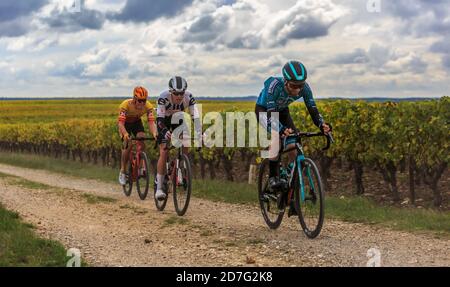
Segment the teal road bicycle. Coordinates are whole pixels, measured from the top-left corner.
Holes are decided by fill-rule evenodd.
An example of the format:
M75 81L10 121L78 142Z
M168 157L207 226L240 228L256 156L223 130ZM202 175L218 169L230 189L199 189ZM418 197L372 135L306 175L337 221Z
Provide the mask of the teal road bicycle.
M266 224L272 229L278 228L282 222L287 206L289 209L288 216L297 215L302 229L308 238L315 238L320 234L324 220L324 202L325 194L318 168L312 159L305 157L302 145L302 138L319 137L326 137L327 141L327 146L322 150L327 150L334 141L331 134L326 135L321 132L316 133L304 132L293 134L285 137L282 147L286 147L286 140L295 138L295 147L282 150L279 156L293 150L297 151L296 160L284 166L280 160L280 177L286 184L282 187L276 190L271 190L269 186L269 159L264 159L260 165L257 184L258 186L258 195L261 211Z

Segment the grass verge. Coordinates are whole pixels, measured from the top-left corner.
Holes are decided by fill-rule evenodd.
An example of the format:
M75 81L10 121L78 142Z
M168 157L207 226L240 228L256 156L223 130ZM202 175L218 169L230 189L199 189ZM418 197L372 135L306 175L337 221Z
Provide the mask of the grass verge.
M49 267L66 266L67 261L71 258L66 257L66 250L63 245L55 241L43 239L39 238L33 231L33 225L22 222L18 213L6 210L0 203L0 267L29 267L34 266Z
M100 180L107 182L116 182L118 175L118 170L115 170L109 167L100 167L92 164L76 162L62 159L56 159L49 157L40 156L29 154L23 154L15 153L15 154L0 152L0 163L12 165L26 168L46 170L62 174L84 178Z

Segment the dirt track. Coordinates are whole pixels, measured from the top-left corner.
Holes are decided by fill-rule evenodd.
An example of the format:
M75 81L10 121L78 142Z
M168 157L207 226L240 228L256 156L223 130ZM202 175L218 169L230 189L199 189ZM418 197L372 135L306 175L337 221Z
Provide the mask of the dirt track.
M274 231L267 228L257 207L227 204L193 198L187 213L181 220L176 216L171 198L164 212L157 212L151 195L144 201L140 201L134 190L130 199L124 196L119 185L70 177L45 171L20 168L0 164L0 172L52 186L48 189L32 189L21 186L8 177L0 179L0 202L9 209L18 211L26 221L38 226L36 231L44 237L58 240L68 248L79 248L87 263L97 266L365 266L368 260L367 251L371 248L378 248L381 253L381 265L386 266L450 266L450 241L445 239L434 239L429 235L414 234L389 230L381 227L335 221L326 219L321 235L313 240L307 239L300 231L298 221L294 218L285 218L280 228ZM86 194L114 198L114 202L88 203Z

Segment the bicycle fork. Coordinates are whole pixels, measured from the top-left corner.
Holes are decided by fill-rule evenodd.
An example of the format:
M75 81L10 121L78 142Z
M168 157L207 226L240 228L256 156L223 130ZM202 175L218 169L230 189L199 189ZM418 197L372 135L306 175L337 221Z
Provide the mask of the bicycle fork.
M304 164L305 160L305 156L303 155L299 155L296 160L300 186L300 196L301 202L304 202L306 199L315 200L316 198L315 188L313 179L311 175L311 171L310 167ZM305 169L308 180L310 191L311 198L307 198L305 194L305 183L303 178L303 174L302 170Z
M175 164L175 170L174 174L176 179L176 182L177 186L181 186L183 183L183 177L180 166L180 162L179 158L177 158Z
M168 162L166 166L167 167L168 173L172 179L176 179L174 180L177 185L181 185L183 182L183 180L181 170L179 167L179 160L177 157L177 159L173 161L169 164Z
M296 159L296 166L298 173L299 180L300 192L300 196L301 202L304 202L305 200L304 184L303 180L302 171L303 167L302 166L302 162L304 162L305 158L305 156L301 154L302 155L298 155Z
M138 173L137 169L138 165L137 158L137 154L136 154L132 151L131 150L129 160L131 164L131 172L130 177L132 181L136 181L138 177Z

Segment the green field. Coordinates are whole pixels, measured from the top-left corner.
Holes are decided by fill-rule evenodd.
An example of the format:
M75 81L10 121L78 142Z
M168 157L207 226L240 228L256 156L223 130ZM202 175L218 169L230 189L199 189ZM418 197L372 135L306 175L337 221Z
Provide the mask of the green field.
M123 100L116 100L108 99L104 100L92 99L83 99L77 100L28 100L0 101L0 124L13 124L27 122L35 123L60 121L71 119L116 119L118 115L118 107ZM217 101L198 101L203 107L203 113L214 111L221 112L219 111L238 109L242 111L250 111L254 109L255 102L243 102ZM156 99L151 99L151 102L156 109Z

